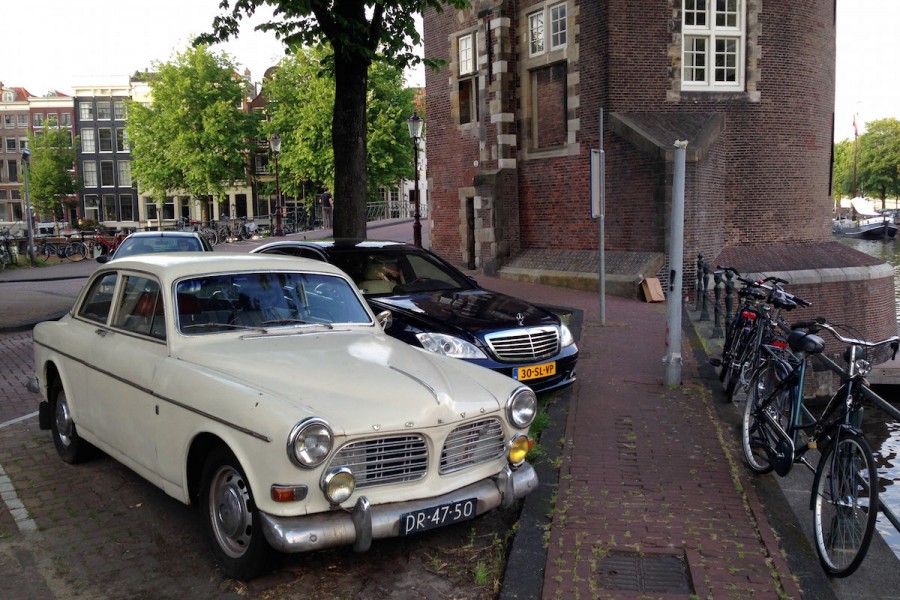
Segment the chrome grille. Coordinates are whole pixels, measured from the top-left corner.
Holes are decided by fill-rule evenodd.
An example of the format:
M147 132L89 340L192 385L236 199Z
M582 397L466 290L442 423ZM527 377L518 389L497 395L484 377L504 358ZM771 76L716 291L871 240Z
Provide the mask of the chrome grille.
M439 473L446 474L479 464L491 461L503 456L505 449L503 431L498 419L489 419L463 425L454 429L446 439L442 452Z
M508 330L485 335L485 339L491 350L499 360L514 362L521 362L553 356L559 352L559 331L557 327L536 327Z
M415 435L371 439L355 442L343 446L330 462L329 470L344 466L350 468L355 478L357 489L373 486L414 481L422 478L427 474L428 458L427 446L423 437Z

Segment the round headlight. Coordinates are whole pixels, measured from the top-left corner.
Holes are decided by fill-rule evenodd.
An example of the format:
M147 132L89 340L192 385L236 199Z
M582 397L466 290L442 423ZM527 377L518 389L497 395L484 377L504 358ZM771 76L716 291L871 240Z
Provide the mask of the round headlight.
M318 418L309 418L295 425L288 438L288 455L291 461L298 466L306 468L314 468L325 460L332 449L334 436L326 421Z
M510 421L515 427L522 429L527 428L533 420L537 411L537 400L535 394L530 388L524 387L520 387L511 395L507 403L507 414Z
M339 504L344 502L351 496L355 489L355 479L351 471L348 467L341 467L325 475L322 481L322 488L326 497L331 504Z
M416 336L423 348L431 352L444 355L455 358L466 359L483 359L487 358L483 351L471 343L456 337L449 335L434 333L424 332L416 334Z

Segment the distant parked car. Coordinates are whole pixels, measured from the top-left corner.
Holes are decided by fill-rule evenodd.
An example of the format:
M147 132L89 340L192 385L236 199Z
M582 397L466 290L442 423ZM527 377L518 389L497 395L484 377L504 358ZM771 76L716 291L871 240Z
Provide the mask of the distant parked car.
M97 262L103 263L124 257L142 254L170 252L210 252L214 250L208 240L197 232L189 231L145 231L130 234L120 243L112 255L101 255L96 258Z
M302 552L348 544L364 552L375 539L408 535L473 518L502 505L508 508L539 485L534 470L524 459L533 444L527 433L537 410L536 394L526 386L488 370L413 348L384 334L380 318L374 315L351 280L339 269L324 262L245 254L183 253L119 258L99 267L85 284L70 313L58 321L41 322L32 330L36 376L29 389L40 392L39 426L50 430L58 455L71 464L87 458L94 445L183 503L196 503L217 563L226 576L247 580L270 566L270 550Z
M278 254L316 259L335 264L351 276L375 313L390 310L394 324L386 329L387 333L403 341L436 353L462 359L489 368L526 383L536 391L545 391L568 385L575 380L578 349L568 328L555 313L522 300L481 288L473 279L433 253L415 246L397 242L365 240L285 240L269 243L254 249L253 253Z

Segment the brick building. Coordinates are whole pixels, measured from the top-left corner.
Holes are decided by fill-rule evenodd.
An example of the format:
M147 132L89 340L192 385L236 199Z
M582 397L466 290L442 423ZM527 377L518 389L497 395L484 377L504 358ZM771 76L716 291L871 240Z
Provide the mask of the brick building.
M427 152L432 166L428 178L434 250L455 262L501 276L534 254L564 270L597 271L598 226L589 214L589 155L603 133L606 167L605 248L618 264L629 264L629 256L639 256L665 282L675 140L687 140L684 258L686 290L695 288L698 253L714 265L720 257L747 271L790 273L804 281L804 291L831 316L846 308L868 324L863 333L896 333L892 278L872 259L832 241L830 227L835 68L835 6L832 0L766 3L761 0L519 0L474 0L470 9L425 13L425 56L447 60L440 72L427 72L428 107ZM861 302L844 300L861 283L878 293Z

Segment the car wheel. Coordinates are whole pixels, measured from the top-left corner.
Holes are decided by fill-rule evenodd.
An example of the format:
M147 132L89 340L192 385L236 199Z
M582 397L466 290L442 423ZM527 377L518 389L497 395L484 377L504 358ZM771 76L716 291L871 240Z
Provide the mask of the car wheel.
M212 451L206 461L203 471L200 504L203 515L204 527L217 563L224 574L229 577L242 580L251 579L263 573L266 567L271 549L264 536L258 510L244 472L233 454L224 447L218 447Z
M67 394L60 383L56 383L51 389L51 406L53 418L51 422L51 430L54 444L59 455L66 463L74 464L87 459L89 445L79 437L67 400Z

